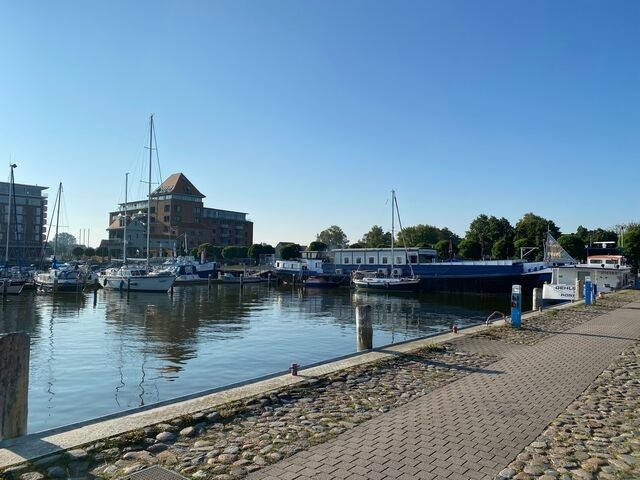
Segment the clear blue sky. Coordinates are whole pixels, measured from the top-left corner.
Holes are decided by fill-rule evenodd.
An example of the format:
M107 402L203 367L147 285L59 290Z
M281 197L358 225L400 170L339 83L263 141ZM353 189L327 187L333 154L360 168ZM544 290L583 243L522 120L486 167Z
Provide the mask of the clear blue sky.
M16 182L48 186L52 206L58 182L63 182L66 231L76 236L89 229L93 247L106 235L108 213L124 200L124 174L131 171L129 198L143 198L146 188L141 182L149 113L155 114L162 178L181 171L206 195L205 206L247 212L254 223L254 241L274 244L282 240L308 244L323 229L336 223L354 243L375 224L390 230L389 190L396 189L404 226L430 224L464 235L471 221L482 213L507 218L513 225L528 211L554 221L565 234L579 226L608 228L640 219L640 1L484 1L480 0L358 1L0 1L0 153L8 179L9 161L17 163Z

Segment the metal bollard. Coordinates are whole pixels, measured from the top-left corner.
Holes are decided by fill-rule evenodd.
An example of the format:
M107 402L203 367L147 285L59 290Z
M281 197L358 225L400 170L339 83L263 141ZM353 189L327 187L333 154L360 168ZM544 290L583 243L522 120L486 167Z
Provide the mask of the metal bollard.
M299 366L297 363L292 363L289 370L292 376L298 376L298 372Z

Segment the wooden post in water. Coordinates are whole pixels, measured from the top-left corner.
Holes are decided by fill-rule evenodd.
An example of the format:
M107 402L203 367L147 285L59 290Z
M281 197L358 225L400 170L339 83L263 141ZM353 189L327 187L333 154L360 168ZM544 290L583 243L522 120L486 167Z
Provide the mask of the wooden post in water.
M244 274L241 273L240 276L239 280L239 284L242 289L243 286Z
M371 317L371 305L356 305L356 326L357 348L357 352L373 349L373 331Z
M26 435L27 427L28 399L28 384L30 339L28 334L20 332L0 335L0 440Z
M212 279L212 275L210 274L208 274L207 284L208 288L209 293L211 289Z

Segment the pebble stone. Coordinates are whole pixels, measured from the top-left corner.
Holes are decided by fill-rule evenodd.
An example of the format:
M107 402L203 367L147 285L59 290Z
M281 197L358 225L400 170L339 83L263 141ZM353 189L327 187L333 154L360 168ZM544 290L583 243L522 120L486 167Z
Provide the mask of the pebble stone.
M84 478L116 479L156 463L188 478L235 479L331 438L366 421L466 375L468 371L486 367L496 361L495 357L457 351L453 344L444 344L419 350L406 355L360 366L313 379L282 391L236 402L110 439L97 442L52 458L14 468L3 476L12 480L37 480L41 478L67 478L66 466L71 458L88 462ZM587 390L550 424L545 431L495 477L500 480L517 479L640 478L640 342L637 342L604 371ZM524 321L521 329L495 326L475 334L501 341L531 346L557 331L566 330L632 301L640 301L640 291L631 291L605 297L589 308L578 305L568 309L552 310ZM435 358L438 362L424 362Z

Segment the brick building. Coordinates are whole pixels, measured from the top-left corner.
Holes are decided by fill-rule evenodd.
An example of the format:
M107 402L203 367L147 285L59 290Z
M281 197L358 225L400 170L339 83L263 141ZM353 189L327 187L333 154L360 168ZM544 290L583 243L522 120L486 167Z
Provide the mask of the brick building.
M207 242L214 246L250 246L253 242L253 222L249 221L246 213L210 208L203 206L204 195L181 173L176 173L167 178L158 188L151 193L150 222L150 256L168 256L177 241L183 246L185 238L189 249ZM126 208L128 221L127 232L128 255L146 250L147 199L127 203ZM125 205L121 203L120 210L109 213L109 240L107 245L112 256L121 256ZM144 228L140 229L139 224L144 224Z

